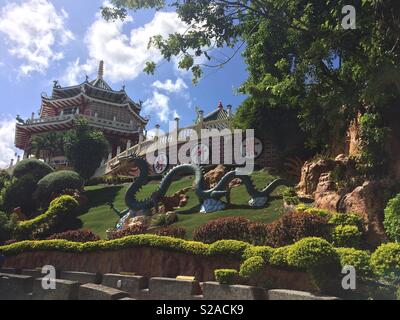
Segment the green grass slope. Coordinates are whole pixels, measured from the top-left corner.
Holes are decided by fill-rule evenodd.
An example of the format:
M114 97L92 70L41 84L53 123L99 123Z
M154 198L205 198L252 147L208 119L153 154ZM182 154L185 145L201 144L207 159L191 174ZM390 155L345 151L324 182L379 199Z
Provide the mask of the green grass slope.
M247 203L250 198L244 186L232 189L231 198L232 205L227 210L210 214L203 214L199 213L199 202L193 191L189 191L189 201L185 208L177 210L179 221L174 226L186 228L188 237L191 238L194 230L211 220L223 217L240 216L245 217L253 221L272 222L279 218L283 213L283 202L279 195L280 189L277 189L270 202L265 208L257 209L250 208ZM103 238L106 238L106 230L112 228L116 225L118 218L106 203L111 202L119 209L126 209L124 198L128 185L110 186L100 185L102 186L86 187L86 193L90 201L88 210L80 218L82 222L83 228L89 229ZM256 186L261 189L276 178L264 170L256 172L252 175L253 180ZM193 182L193 177L185 177L173 183L167 193L171 195L184 188L192 186ZM153 191L157 189L159 183L152 183L145 186L137 197L142 199L150 196Z

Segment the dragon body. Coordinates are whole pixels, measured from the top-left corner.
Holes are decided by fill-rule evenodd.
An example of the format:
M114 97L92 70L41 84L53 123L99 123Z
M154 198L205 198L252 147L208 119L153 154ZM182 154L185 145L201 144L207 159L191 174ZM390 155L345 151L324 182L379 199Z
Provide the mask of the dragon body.
M239 178L245 186L249 195L253 198L249 201L249 205L253 207L262 207L266 205L272 192L278 187L284 184L284 180L278 179L274 181L262 190L257 190L251 179L248 175L241 175L235 170L228 173L221 179L215 187L208 190L205 189L204 172L200 166L193 164L186 164L178 165L168 172L162 180L158 189L153 193L149 199L143 200L138 200L137 195L143 187L152 180L149 174L148 165L146 161L139 157L133 156L128 158L128 162L133 162L140 172L135 182L131 184L126 193L125 198L125 202L129 209L119 213L120 216L130 212L146 212L153 208L158 209L158 205L163 197L167 194L168 190L175 179L180 176L193 175L195 179L194 188L195 193L202 204L201 212L208 213L225 209L225 203L221 199L229 196L229 191L227 187L232 180Z

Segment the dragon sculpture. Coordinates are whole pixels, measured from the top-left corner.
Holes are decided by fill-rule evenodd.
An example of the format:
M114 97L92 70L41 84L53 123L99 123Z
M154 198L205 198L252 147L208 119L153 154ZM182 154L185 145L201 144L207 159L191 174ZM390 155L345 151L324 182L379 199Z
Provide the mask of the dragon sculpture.
M245 186L249 194L252 198L249 202L250 207L262 207L266 205L272 192L278 187L285 184L284 180L280 179L275 180L264 189L260 191L256 189L249 175L240 175L237 170L229 172L221 179L215 187L208 190L204 189L204 171L200 166L193 164L184 164L176 166L166 174L162 180L158 189L153 193L149 199L143 200L139 200L135 197L145 185L156 178L149 175L149 167L145 159L135 155L120 159L120 163L135 165L138 176L128 189L125 196L125 202L128 207L125 211L119 211L110 203L111 207L121 219L119 226L123 225L125 219L142 212L147 212L153 208L158 210L158 206L162 198L166 195L169 188L176 177L187 175L193 175L195 179L194 188L195 193L202 204L201 209L201 213L209 213L226 209L226 205L221 199L225 197L229 197L229 191L227 188L231 180L239 178Z

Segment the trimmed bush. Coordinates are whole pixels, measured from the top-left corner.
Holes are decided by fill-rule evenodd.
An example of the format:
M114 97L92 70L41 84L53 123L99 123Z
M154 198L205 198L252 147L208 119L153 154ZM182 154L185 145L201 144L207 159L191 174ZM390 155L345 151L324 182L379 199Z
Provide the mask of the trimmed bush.
M342 267L348 266L352 266L356 269L357 275L363 277L370 276L372 272L370 264L371 255L369 252L355 249L353 248L336 248L336 252L339 254L340 262Z
M307 237L319 237L327 239L330 237L330 231L326 218L316 214L292 212L285 215L275 222L266 227L266 241L265 245L267 245L275 248L293 244L293 243Z
M231 285L235 284L238 278L238 271L233 269L218 269L214 271L215 278L218 283L225 285Z
M331 212L330 211L316 208L308 208L303 211L303 212L308 214L315 215L322 217L329 217L331 216Z
M252 257L259 256L261 256L264 260L266 263L270 262L270 260L275 251L273 248L264 246L265 247L257 246L252 246L247 248L246 248L243 255L243 259L246 260Z
M137 224L139 225L134 225L123 230L115 231L111 231L107 232L107 236L109 240L112 240L124 238L128 236L144 234L147 232L147 227L141 224Z
M196 255L206 256L210 255L209 249L209 245L203 243L167 237L162 237L155 235L146 234L144 235L138 235L107 241L101 241L82 243L72 242L64 240L29 241L24 241L5 246L0 247L0 253L7 255L14 255L27 252L58 251L72 253L85 253L103 251L113 251L130 248L143 247L162 249Z
M91 231L89 230L72 230L74 231L69 231L57 234L54 235L46 239L49 240L54 240L59 239L66 240L72 242L79 242L83 243L88 242L98 241L101 239Z
M274 249L273 253L270 259L270 264L274 266L281 267L289 267L288 260L288 256L291 246L286 246L280 248Z
M356 248L360 247L362 234L359 230L357 226L347 225L341 226L343 225L338 225L340 226L335 227L332 232L332 236L333 244L337 247L343 247Z
M11 234L10 221L7 215L4 213L0 211L0 244L3 243L11 238Z
M263 258L258 256L256 256L248 259L243 262L240 267L240 271L239 273L241 277L249 279L253 279L261 275L262 272L265 266L265 262Z
M36 209L37 205L33 198L33 195L36 189L37 185L36 178L29 174L24 176L17 179L12 179L8 185L4 188L2 192L2 196L3 206L5 211L10 212L16 208L20 208L24 214L28 216L32 216L32 214Z
M167 226L169 227L166 227L158 229L151 233L161 236L166 236L175 238L184 239L186 238L186 230L183 228L177 227L173 227Z
M400 243L388 243L381 246L372 254L371 259L371 266L375 274L382 277L391 279L396 281L400 280Z
M315 285L321 292L332 293L336 294L340 284L340 259L338 254L331 244L326 240L319 238L305 238L293 245L291 247L288 252L287 260L290 266L305 270L312 275Z
M54 171L54 169L47 164L39 160L35 159L27 159L18 163L15 167L13 171L13 176L17 178L21 178L27 175L29 175L33 177L35 181L36 182L37 182L44 177Z
M400 194L397 195L397 196L389 201L387 206L385 210L385 214L384 225L386 233L391 240L393 241L400 242Z
M284 203L291 206L295 206L300 204L300 200L294 188L286 188L283 192L282 194Z
M269 235L268 232L268 224L260 222L253 222L249 224L248 229L248 233L249 241L254 245L262 246L267 244Z
M332 215L332 216L329 220L329 224L333 225L334 226L355 226L360 230L364 229L363 228L363 222L362 218L355 214L347 213L336 213Z
M68 171L60 171L54 172L46 176L39 181L35 195L40 201L48 201L53 194L60 194L66 190L82 190L84 183L83 179L79 175L79 174L73 171Z
M36 218L18 223L16 227L16 236L23 239L47 237L52 234L68 230L72 220L75 220L76 208L78 207L78 203L72 196L61 196L51 202L48 210L43 214L36 217Z
M250 244L243 242L235 240L221 240L214 243L209 246L209 251L211 255L226 255L234 257L241 258L243 255L245 251L250 245Z
M305 238L291 246L288 252L287 260L290 265L299 268L307 270L313 269L317 268L323 270L325 267L333 265L338 265L339 261L339 256L332 245L327 241L323 239L319 238Z
M226 218L222 218L210 221L196 230L195 231L193 236L194 240L199 241L206 243L213 243L220 240L235 240L246 241L248 238L248 229L250 222L249 220L241 217L230 217Z

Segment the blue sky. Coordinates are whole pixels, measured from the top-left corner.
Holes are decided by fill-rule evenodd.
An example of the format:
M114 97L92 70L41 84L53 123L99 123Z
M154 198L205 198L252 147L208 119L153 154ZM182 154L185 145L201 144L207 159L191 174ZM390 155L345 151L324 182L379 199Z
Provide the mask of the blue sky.
M179 32L186 29L185 25L174 12L144 10L131 13L126 22L108 23L102 20L98 13L103 1L93 0L88 1L76 0L0 0L0 92L1 96L0 113L0 167L4 167L15 152L13 148L13 120L17 114L26 119L40 108L40 93L45 92L50 94L54 79L64 86L83 82L87 73L91 79L96 77L98 63L102 58L105 62L105 78L116 91L126 84L126 90L133 100L144 102L143 116L149 115L151 119L148 129L152 129L157 122L166 130L169 121L179 114L182 125L189 125L195 118L195 107L198 106L206 112L214 110L220 100L226 105L231 104L236 108L245 97L234 92L246 78L246 69L240 54L221 70L205 69L205 78L196 86L191 85L191 74L178 70L176 61L166 62L156 50L147 50L147 44L150 36L158 34L166 35L172 32ZM147 75L142 72L145 62L150 60L157 61L159 68L154 76ZM226 55L232 54L232 49L213 51L213 56L222 59Z

